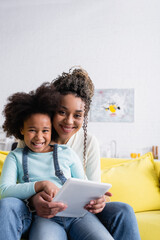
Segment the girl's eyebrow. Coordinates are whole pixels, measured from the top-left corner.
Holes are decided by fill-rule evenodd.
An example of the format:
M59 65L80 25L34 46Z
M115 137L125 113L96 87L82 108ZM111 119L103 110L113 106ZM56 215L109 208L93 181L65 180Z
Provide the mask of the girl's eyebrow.
M33 126L30 126L27 128L31 129L29 128L35 129L37 127ZM50 129L50 127L42 127L45 129Z
M66 110L68 110L68 108L64 106L61 105L60 107ZM83 112L83 110L75 110L75 112Z

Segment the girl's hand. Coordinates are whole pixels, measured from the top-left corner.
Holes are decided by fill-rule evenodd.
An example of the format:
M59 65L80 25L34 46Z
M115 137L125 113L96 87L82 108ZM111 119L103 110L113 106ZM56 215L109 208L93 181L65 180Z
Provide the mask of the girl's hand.
M94 214L96 214L100 212L104 209L106 202L109 202L110 200L109 196L110 197L113 195L109 192L106 192L105 195L104 195L101 197L95 200L91 200L90 203L85 206L85 209Z
M35 185L35 190L37 194L38 192L43 191L47 194L52 198L54 197L59 190L59 188L53 183L49 181L38 181L40 182L36 182Z
M47 194L53 198L57 193L59 190L59 188L53 183L49 181L45 181L45 185L43 191L47 193Z

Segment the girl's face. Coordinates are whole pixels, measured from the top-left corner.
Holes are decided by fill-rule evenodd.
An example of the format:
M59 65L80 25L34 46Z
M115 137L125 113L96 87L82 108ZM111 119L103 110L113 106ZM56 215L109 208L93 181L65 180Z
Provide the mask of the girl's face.
M69 94L61 97L61 102L59 111L55 114L53 121L53 126L56 131L58 135L58 143L61 144L65 144L82 126L84 118L84 110L85 104L80 97L76 97L72 94Z
M51 139L51 132L52 128L51 124L51 120L49 116L45 114L37 113L36 114L32 114L28 119L24 121L24 125L22 129L21 130L21 134L24 135L24 141L27 146L34 152L39 152L37 153L44 152L48 152L50 148L48 145L50 143Z

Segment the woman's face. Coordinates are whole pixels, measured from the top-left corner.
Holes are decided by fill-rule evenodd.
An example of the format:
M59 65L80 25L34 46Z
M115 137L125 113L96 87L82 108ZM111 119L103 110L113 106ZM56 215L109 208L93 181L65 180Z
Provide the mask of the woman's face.
M72 94L70 94L63 96L62 94L60 108L58 112L55 115L53 121L53 126L57 133L59 137L58 138L58 143L61 144L65 144L82 126L84 118L84 110L85 104L83 100L82 102L82 99Z

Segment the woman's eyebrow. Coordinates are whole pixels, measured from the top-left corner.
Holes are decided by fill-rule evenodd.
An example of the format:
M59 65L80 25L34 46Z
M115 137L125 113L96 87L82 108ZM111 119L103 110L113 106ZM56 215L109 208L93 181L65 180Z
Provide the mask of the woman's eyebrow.
M60 107L66 110L68 110L68 108L64 106L61 105ZM75 112L83 112L83 110L75 110Z
M59 107L66 109L67 111L67 107L66 107L62 105Z

